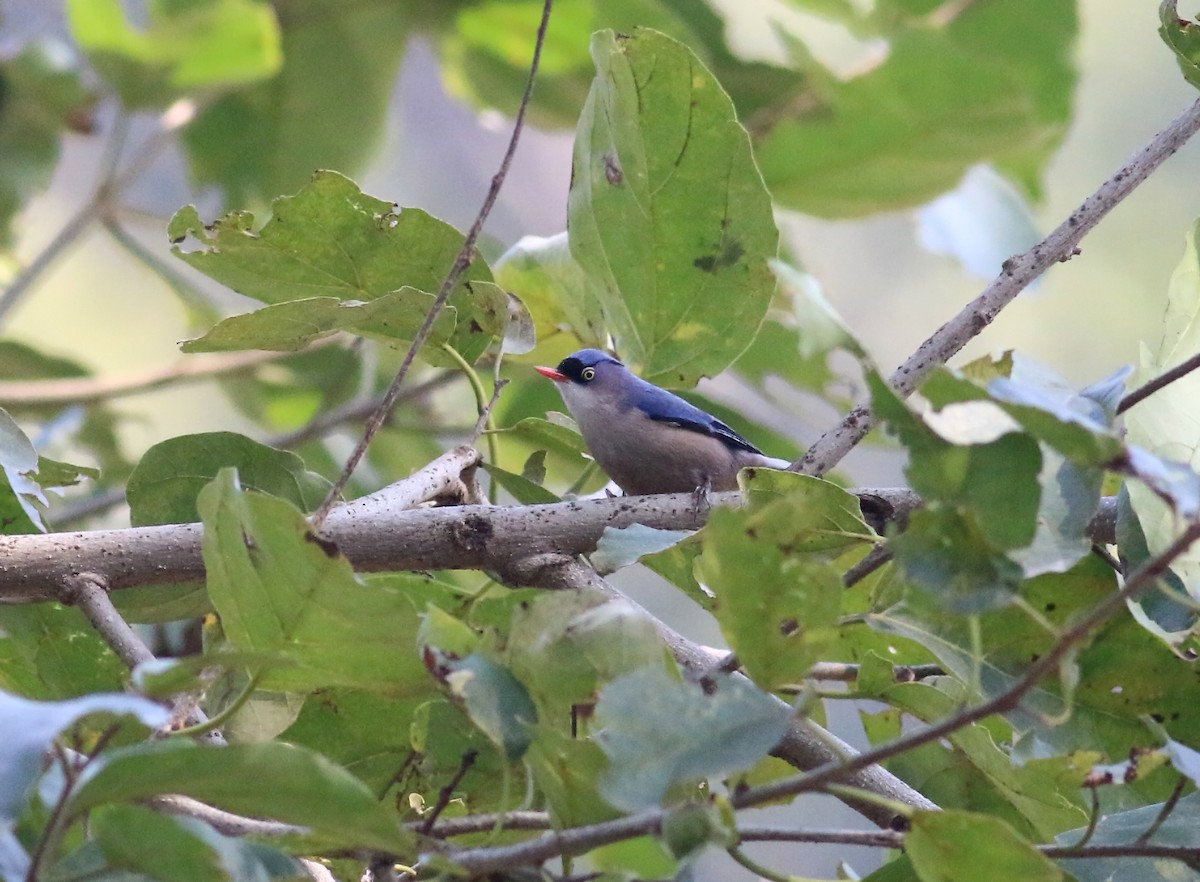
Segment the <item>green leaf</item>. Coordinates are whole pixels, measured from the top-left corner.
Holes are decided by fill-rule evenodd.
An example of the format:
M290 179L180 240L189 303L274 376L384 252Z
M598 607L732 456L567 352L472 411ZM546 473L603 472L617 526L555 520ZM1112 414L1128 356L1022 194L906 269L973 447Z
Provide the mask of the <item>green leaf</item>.
M605 328L599 304L589 286L586 275L570 253L567 232L548 237L524 236L493 265L497 282L520 296L526 305L536 327L539 346L551 347L556 356L547 359L554 363L578 348L604 346Z
M658 32L638 28L629 36L603 30L593 38L592 51L598 72L577 129L569 213L571 253L592 282L618 349L651 382L680 386L723 370L748 346L764 316L775 285L766 262L776 254L778 240L770 200L728 96L688 48Z
M22 663L14 666L33 676L24 682L27 687L36 688L35 697L57 699L84 695L90 692L121 690L126 677L126 668L90 625L78 609L51 603L32 604L0 604L0 628L13 654Z
M22 533L45 532L46 528L35 502L46 506L47 500L33 474L37 470L38 456L32 443L9 414L0 408L0 518L0 533Z
M538 721L537 710L524 686L507 668L476 653L462 659L450 659L444 662L447 673L445 678L453 694L462 700L471 719L503 752L510 761L520 759L532 741L532 728Z
M119 419L103 401L81 405L81 419L78 430L73 433L72 441L91 454L102 470L102 479L109 484L122 482L132 466L122 453L115 429ZM12 381L21 380L80 378L90 376L92 372L76 361L47 354L31 347L14 341L0 341L0 375ZM9 413L19 418L52 421L61 415L60 405L52 404L42 405L14 405L9 408ZM3 131L5 116L0 113L0 131Z
M987 393L1029 432L1064 456L1080 465L1102 466L1112 462L1122 451L1121 437L1114 426L1115 414L1089 388L1078 392L1057 375L1026 358L1014 354L1009 376L995 379L987 385ZM1103 389L1119 388L1128 372L1124 368L1099 385Z
M842 349L861 359L867 357L867 352L842 318L825 298L816 280L810 275L778 259L772 259L769 263L772 272L780 284L781 291L790 298L796 324L800 330L797 349L801 358L810 359L816 355L824 356L836 349Z
M456 14L452 23L443 29L444 36L440 45L442 66L450 92L482 109L496 108L510 115L518 104L528 75L531 52L530 35L536 30L542 5L524 0L493 0L453 7ZM587 89L590 71L586 56L580 50L597 27L594 3L570 3L553 10L541 56L546 68L539 67L537 87L531 99L530 118L535 125L553 127L569 126L577 116Z
M417 708L405 733L410 739L411 750L421 761L417 771L421 774L414 783L428 801L438 799L441 790L460 774L468 754L476 754L476 759L458 785L460 805L469 812L508 809L512 803L504 803L503 780L509 763L504 753L483 730L475 725L463 706L442 698L437 698L423 703Z
M677 877L679 866L659 837L643 836L602 846L590 852L589 857L599 869L619 874L618 878L659 879L672 879Z
M315 534L301 513L287 501L242 490L232 470L224 469L199 495L198 506L205 526L203 550L208 577L208 591L229 642L235 648L271 654L287 665L268 670L260 686L265 689L299 691L338 684L393 692L410 688L414 669L421 667L413 644L396 639L408 622L415 632L416 611L446 591L439 583L418 577L401 580L359 580L350 565L331 543Z
M909 451L910 463L905 472L914 488L928 503L937 500L968 514L984 537L999 551L1028 546L1035 534L1040 491L1038 478L1042 465L1040 447L1002 407L985 399L987 394L971 383L941 371L921 388L936 409L916 415L873 370L868 376L873 406Z
M565 728L575 707L592 702L599 688L620 675L665 660L665 649L652 620L642 611L628 602L605 600L597 595L572 592L551 592L514 609L508 640L508 664L526 686L538 708L543 728L556 725Z
M490 463L485 462L481 464L484 469L500 487L508 493L520 504L527 505L555 503L561 501L560 497L524 476L512 473ZM544 455L545 451L539 451Z
M1159 10L1160 19L1159 34L1174 53L1185 80L1195 87L1200 88L1200 26L1197 22L1179 18L1177 7L1177 0L1162 0Z
M1009 557L1020 565L1027 578L1050 572L1066 572L1091 551L1092 545L1086 531L1099 506L1104 477L1103 469L1076 466L1053 451L1043 450L1043 463L1039 480L1042 490L1037 519L1037 528L1033 541L1028 547L1010 552Z
M704 553L700 561L701 579L717 594L714 612L727 640L750 677L765 690L799 682L831 646L842 604L841 569L830 561L831 554L870 540L872 533L859 514L858 499L826 481L794 474L755 471L746 481L749 510L716 509L703 533Z
M216 477L222 468L235 467L243 487L286 499L304 511L313 511L327 493L329 485L324 478L305 469L303 461L293 453L275 449L233 432L212 432L174 437L155 445L145 453L129 479L127 490L133 526L192 523L199 520L196 498L200 490Z
M298 351L318 339L340 331L377 339L399 348L407 348L434 301L434 296L405 286L397 291L367 302L322 297L297 300L272 305L251 313L235 316L221 321L203 336L183 343L181 349L187 353L237 351L251 349L278 351ZM447 309L440 312L427 341L428 346L437 347L449 341L455 328L456 318L453 310Z
M707 846L714 845L725 849L740 841L736 830L732 826L732 813L725 815L719 807L713 804L698 804L693 802L684 804L671 810L663 822L661 838L673 856L681 860L695 855Z
M709 679L710 692L698 685L681 681L657 664L621 676L605 687L596 706L594 738L611 761L601 785L601 793L614 806L631 811L661 804L670 785L748 769L782 739L792 715L788 708L746 682L719 674Z
M1169 568L1159 577L1163 590L1148 592L1129 604L1130 611L1139 624L1174 649L1182 649L1191 636L1200 614L1189 601L1186 587L1178 575ZM1138 568L1151 556L1137 516L1132 510L1127 483L1117 496L1117 514L1116 535L1122 561L1127 568Z
M1186 457L1184 479L1200 465L1200 374L1191 372L1161 389L1129 410L1124 416L1129 442L1164 460ZM1170 281L1160 343L1155 346L1142 345L1137 371L1129 384L1135 389L1200 351L1200 261L1196 241L1200 226L1199 221L1188 232L1184 254ZM1148 552L1152 555L1161 553L1179 533L1179 514L1171 503L1158 497L1159 489L1138 481L1130 481L1127 487L1134 511L1144 533ZM1200 595L1200 548L1194 547L1173 559L1171 567L1193 598Z
M140 873L159 882L213 882L233 878L251 878L264 880L301 876L304 871L298 861L272 847L222 835L206 824L191 818L171 816L134 805L105 806L93 815L90 822L91 831L110 868Z
M707 586L702 586L695 576L695 561L703 552L703 533L702 531L666 549L643 559L642 563L649 569L683 592L701 608L711 611L715 600L713 593Z
M388 107L418 9L409 3L357 4L339 6L333 15L325 0L293 0L281 16L283 66L273 78L227 94L206 105L182 134L193 179L200 185L215 185L223 191L227 205L263 204L280 194L293 192L309 179L314 169L337 169L346 174L357 174L378 151L389 118Z
M824 217L853 217L918 205L956 186L968 168L986 161L1014 171L1026 189L1036 190L1037 180L1066 131L1075 77L1073 43L1078 27L1074 0L1009 0L1003 3L974 4L935 24L927 18L891 33L885 61L845 83L825 75L804 93L798 114L790 107L775 108L754 121L756 157L775 200L790 208Z
M478 281L469 284L475 320L485 332L502 341L502 352L514 355L526 354L535 347L537 341L532 317L521 298L494 283Z
M1020 566L998 551L973 518L945 507L932 506L913 512L904 532L890 540L889 546L907 578L926 589L947 609L961 614L981 612L1007 605L1015 595L1024 575Z
M589 555L589 560L594 568L602 575L611 573L637 562L644 556L654 554L670 548L693 535L695 531L657 529L638 524L632 524L626 527L618 529L606 526L594 552Z
M1188 668L1171 649L1130 616L1118 616L1109 621L1088 645L1081 647L1058 682L1050 678L1024 698L1020 709L1006 716L1018 740L1012 752L1017 760L1095 750L1108 762L1124 761L1132 750L1144 748L1150 741L1142 716L1161 718L1172 737L1192 746L1200 721L1200 708L1194 700L1194 683ZM899 605L866 615L867 624L887 634L913 639L934 653L942 667L989 699L1010 688L1032 660L1042 656L1057 642L1059 632L1114 591L1117 578L1108 566L1089 555L1068 572L1048 574L1024 582L1020 592L1024 608L1010 607L983 612L971 621L942 609L938 601L923 593L912 593ZM1132 783L1133 795L1109 797L1124 801L1125 807L1164 797L1172 782L1153 777ZM1033 609L1056 630L1049 631L1026 612ZM1011 741L1008 735L1000 734L997 743Z
M126 17L121 0L68 0L67 11L72 33L99 72L116 91L127 109L164 107L181 96L222 90L260 80L275 74L282 62L279 28L272 6L258 0L194 0L184 3L156 0L147 4L145 25L136 25Z
M187 795L231 812L307 826L319 839L344 846L374 848L395 854L407 852L415 843L396 824L391 813L362 782L318 754L284 743L203 747L179 740L146 743L106 753L86 769L67 803L67 817L74 818L100 805L140 800L166 793Z
M135 717L148 727L155 728L165 725L170 719L170 713L159 705L140 697L120 694L96 693L69 700L52 702L32 701L0 691L0 727L6 734L0 741L0 827L11 824L21 815L35 783L43 771L43 759L52 742L59 734L82 718L95 714L110 714Z
M893 761L890 768L935 801L990 814L1009 823L1021 834L1043 840L1079 823L1087 815L1079 792L1091 764L1100 757L1079 750L1016 763L1006 746L1012 735L1006 726L992 721L959 729L946 738L955 750L947 751L943 744L931 745ZM967 696L963 685L949 678L939 678L919 683L891 683L875 697L920 720L931 722L946 718L960 709Z
M573 479L579 477L580 470L592 464L582 437L574 423L570 418L557 412L549 412L553 420L536 417L525 417L512 426L501 431L501 437L510 442L520 442L516 450L531 453L545 451L551 467L557 470L565 467L573 470ZM608 478L597 468L593 467L591 476L576 491L585 494L600 489L608 483Z
M967 878L981 882L1011 882L1018 879L1028 882L1060 882L1063 872L1002 821L986 815L947 810L936 812L916 812L911 820L911 828L905 837L905 848L922 882L955 882Z
M597 744L589 739L573 738L569 735L550 730L543 724L538 727L534 741L525 758L539 790L544 795L555 823L563 828L587 825L613 819L621 814L606 803L599 793L599 781L607 765L605 757Z
M397 210L393 204L363 194L351 180L334 172L320 171L296 195L281 197L272 202L273 217L257 232L253 232L254 215L236 211L206 227L192 205L178 211L167 227L174 253L189 264L240 293L271 304L316 298L369 302L406 287L427 292L437 292L463 244L463 236L448 225L415 208ZM460 317L478 314L471 283L492 281L489 268L477 253L448 301ZM479 325L460 319L450 342L469 361L475 361L492 337ZM201 248L185 252L179 243L192 236ZM437 357L431 349L425 357Z
M498 804L498 781L502 759L486 737L473 726L463 711L441 697L441 689L423 668L400 698L346 688L327 689L309 697L295 722L280 736L283 741L307 747L338 763L368 785L381 801L389 802L388 795L399 797L397 808L405 809L404 797L413 792L425 794L430 801L460 768L463 754L472 749L480 755L459 786L473 810L486 810Z
M61 138L70 128L87 127L90 98L80 81L71 50L58 41L44 40L28 44L15 56L0 62L0 85L3 89L4 104L0 119L0 153L6 158L0 170L0 244L6 248L12 244L10 226L14 217L32 197L47 186L59 158ZM6 371L0 371L8 378L14 377Z
M1200 794L1192 793L1179 800L1160 826L1156 824L1165 807L1162 803L1120 812L1103 814L1087 842L1090 846L1120 846L1135 842L1153 826L1157 828L1151 841L1155 845L1195 848L1197 826L1200 822ZM1180 862L1156 862L1152 869L1144 858L1120 857L1116 858L1091 858L1064 860L1061 865L1079 882L1137 882L1144 879L1196 882L1200 879L1200 870ZM1085 830L1081 828L1059 834L1056 845L1071 846L1080 841Z
M586 446L577 428L540 418L532 417L523 419L503 432L538 445L540 449L544 449L570 457L581 457L586 451Z

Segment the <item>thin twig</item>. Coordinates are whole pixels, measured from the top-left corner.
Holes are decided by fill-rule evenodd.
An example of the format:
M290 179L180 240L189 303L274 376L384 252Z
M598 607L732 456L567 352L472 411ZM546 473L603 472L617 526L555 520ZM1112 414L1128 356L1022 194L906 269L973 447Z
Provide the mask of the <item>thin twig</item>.
M1091 810L1089 814L1089 822L1080 838L1072 847L1076 848L1080 848L1086 845L1094 835L1098 825L1101 815L1101 809L1099 793L1099 788L1094 786L1090 788L1091 792Z
M63 764L64 772L64 782L57 799L35 847L26 876L28 882L36 882L42 878L41 868L48 856L52 857L57 853L69 824L66 814L66 808L83 772L99 755L121 728L119 724L114 723L106 728L98 738L96 748L72 769L69 760L60 754L60 760Z
M116 196L130 183L143 173L168 142L168 137L194 117L195 104L180 100L162 113L158 120L158 129L145 141L123 169L118 169L121 150L128 128L128 117L120 117L106 148L103 164L106 170L91 199L80 208L54 237L0 294L0 321L12 309L24 294L58 258L63 253L76 242L87 227L97 218L109 211Z
M308 832L307 828L275 821L249 818L218 809L189 797L173 795L152 797L147 802L152 807L171 814L197 818L225 835L239 837L248 836L269 838L302 835Z
M883 543L878 543L862 559L852 566L843 574L842 583L845 588L850 588L891 561L893 556L889 547Z
M546 830L552 826L549 814L545 812L529 811L512 811L501 813L490 813L443 819L424 834L439 839L497 830ZM419 829L425 826L423 822L407 825L412 829Z
M291 356L297 353L263 352L253 351L189 357L174 364L109 377L76 377L56 379L0 382L0 401L7 405L61 405L93 402L148 392L165 385L209 378L242 371ZM331 338L314 343L309 349L319 348L335 341Z
M1139 857L1178 860L1193 865L1200 861L1200 847L1142 845L1132 844L1130 845L1096 845L1079 848L1056 846L1041 846L1040 851L1047 857L1055 859L1106 859L1122 857Z
M382 402L367 424L362 438L348 459L341 473L313 518L313 527L320 530L375 435L383 425L393 407L416 354L428 339L437 318L459 280L474 258L475 243L504 183L518 143L539 66L553 0L545 0L527 81L514 123L511 137L497 173L493 178L483 203L465 239L462 247L421 326L414 337L401 365Z
M868 847L876 847L897 849L903 846L903 834L895 831L876 830L872 831L848 830L810 830L756 826L738 827L738 837L742 842L769 841L799 842L821 844L837 844Z
M1175 809L1186 785L1191 779L1184 775L1180 775L1171 793L1153 822L1134 842L1135 845L1145 845L1155 835Z
M1049 267L1072 256L1083 237L1167 158L1175 153L1200 127L1200 99L1155 137L1137 154L1087 199L1058 227L1030 250L1005 262L999 275L983 292L924 342L890 377L889 381L899 394L907 396L937 367L945 363L996 318L1000 311ZM839 425L822 435L791 468L804 474L822 476L838 463L874 426L874 417L868 404L860 404L844 417Z
M1140 387L1130 392L1121 399L1116 412L1119 415L1161 389L1192 372L1200 367L1200 352L1192 357L1148 381Z
M478 756L478 751L470 748L462 756L459 767L452 778L439 792L438 800L423 821L419 829L421 835L429 835L440 815L450 803L455 789L460 783L473 766Z
M468 442L473 446L489 425L490 419L502 391L509 381L505 379L499 379L494 383L492 395L489 401L481 410Z
M808 679L841 682L852 682L857 680L860 668L858 664L846 663L818 662L805 674ZM937 664L924 664L922 665L893 665L893 677L897 683L913 682L935 676L942 676L946 672Z
M382 396L373 398L356 400L318 415L302 427L263 439L261 443L281 449L291 449L322 436L341 424L359 421L375 411L382 400ZM109 489L88 497L74 501L53 510L53 519L57 528L87 517L97 515L124 502L126 498L125 488L120 487ZM414 399L433 391L454 381L458 377L454 372L444 371L418 385L407 387L398 400Z
M771 869L749 857L743 850L736 846L730 846L726 850L730 857L737 863L749 871L758 878L770 882L790 882L791 877L787 875Z
M77 606L101 638L131 670L141 664L154 661L156 657L137 633L121 615L112 602L105 578L93 572L74 573L63 579L58 598L63 604ZM208 722L207 715L184 696L178 696L172 701L173 715L183 720L183 725L190 727L205 727L203 731L198 729L191 734L208 734L214 743L224 743L223 735L204 725Z

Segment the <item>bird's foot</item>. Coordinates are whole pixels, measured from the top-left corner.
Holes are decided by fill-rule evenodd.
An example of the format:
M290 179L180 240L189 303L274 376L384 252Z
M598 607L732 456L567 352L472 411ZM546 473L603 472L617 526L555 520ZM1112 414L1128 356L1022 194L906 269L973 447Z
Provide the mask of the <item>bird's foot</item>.
M694 507L697 513L709 510L711 507L709 496L712 486L711 479L706 475L702 481L692 492L693 502Z

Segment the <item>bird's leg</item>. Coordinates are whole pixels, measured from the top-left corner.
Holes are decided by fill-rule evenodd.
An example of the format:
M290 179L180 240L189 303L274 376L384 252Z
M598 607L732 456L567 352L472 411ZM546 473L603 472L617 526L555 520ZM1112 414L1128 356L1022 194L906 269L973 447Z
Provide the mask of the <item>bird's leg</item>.
M712 488L712 483L711 478L708 474L704 474L692 493L694 506L697 512L705 511L710 508L709 494Z

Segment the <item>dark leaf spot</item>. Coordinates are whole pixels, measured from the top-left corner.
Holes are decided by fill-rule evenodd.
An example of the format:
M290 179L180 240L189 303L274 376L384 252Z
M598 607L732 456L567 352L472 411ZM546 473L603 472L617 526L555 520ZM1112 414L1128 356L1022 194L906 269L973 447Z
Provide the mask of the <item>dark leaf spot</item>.
M603 156L605 177L608 183L613 186L620 186L623 182L623 173L616 155L612 153L605 153Z
M693 261L693 265L705 272L714 273L722 269L736 264L745 255L745 248L739 240L731 238L725 242L723 246L717 253L700 257Z

